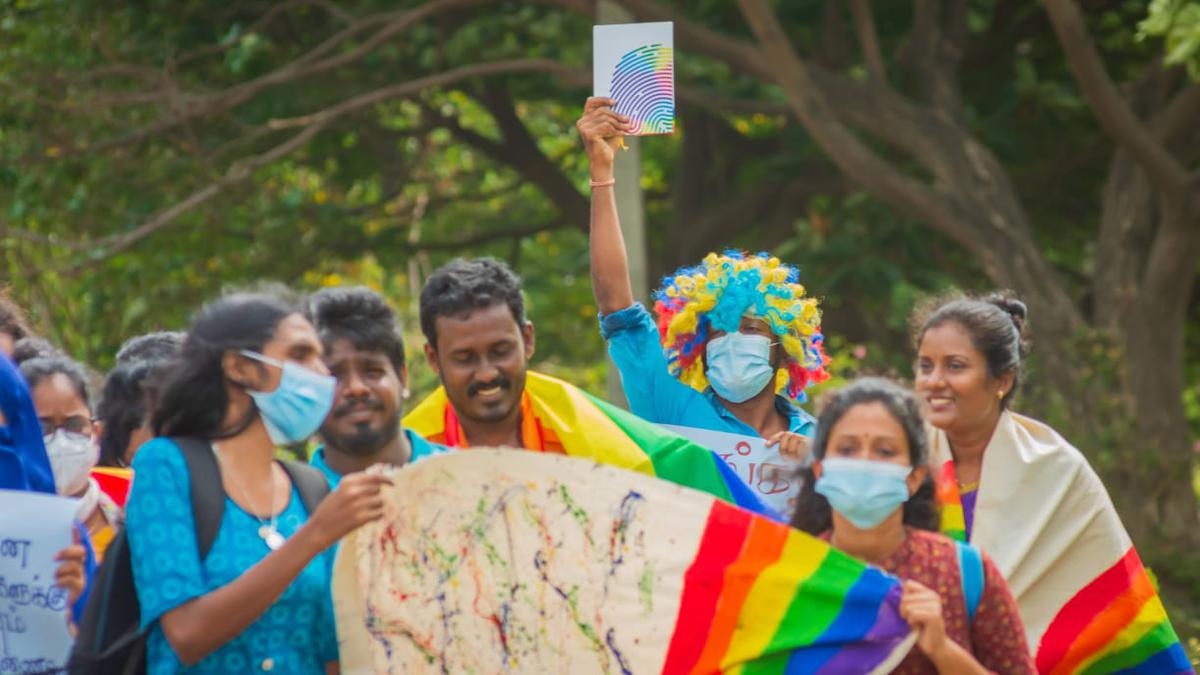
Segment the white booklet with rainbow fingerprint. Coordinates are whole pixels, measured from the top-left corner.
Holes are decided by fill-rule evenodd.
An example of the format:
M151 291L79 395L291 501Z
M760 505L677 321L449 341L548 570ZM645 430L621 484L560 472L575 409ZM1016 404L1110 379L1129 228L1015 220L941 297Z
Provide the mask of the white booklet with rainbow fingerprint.
M631 118L634 128L630 135L657 135L674 133L675 105L673 32L673 22L650 22L644 23L598 25L593 27L593 73L594 95L617 100L616 111Z

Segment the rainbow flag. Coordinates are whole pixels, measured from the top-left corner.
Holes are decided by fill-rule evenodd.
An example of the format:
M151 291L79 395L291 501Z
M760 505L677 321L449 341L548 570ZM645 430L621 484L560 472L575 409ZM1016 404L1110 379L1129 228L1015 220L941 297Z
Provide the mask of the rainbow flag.
M653 476L708 493L722 500L764 515L779 519L737 475L731 467L712 451L588 394L557 378L529 371L526 377L526 396L540 432L552 447L559 448L568 456L584 458ZM447 410L450 405L444 389L440 387L404 417L403 425L433 442L447 444Z
M912 648L916 635L899 616L900 580L833 549L823 541L700 492L637 473L554 454L482 449L441 455L388 472L394 483L384 489L385 515L342 540L334 570L333 589L343 673L486 672L745 673L889 673Z
M965 515L955 475L953 461L945 461L935 481L937 501L940 507L940 529L943 534L958 541L967 542L966 531Z
M1060 611L1043 635L1037 658L1039 672L1056 674L1080 673L1084 674L1125 673L1167 674L1194 672L1169 620L1152 582L1135 549L1130 547L1124 556L1077 593Z
M662 673L738 672L748 675L783 673L867 673L899 662L893 656L912 631L897 613L901 590L895 578L833 550L829 545L803 533L714 501L696 557L686 574L673 637L669 645Z
M1081 453L1047 425L1011 412L1004 412L985 451L970 542L989 554L1007 581L1018 602L1040 674L1074 674L1139 673L1165 675L1194 672L1153 585L1101 481ZM945 461L938 482L937 495L942 507L941 529L949 536L961 535L965 528L947 440L941 430L933 430L930 439L934 461Z

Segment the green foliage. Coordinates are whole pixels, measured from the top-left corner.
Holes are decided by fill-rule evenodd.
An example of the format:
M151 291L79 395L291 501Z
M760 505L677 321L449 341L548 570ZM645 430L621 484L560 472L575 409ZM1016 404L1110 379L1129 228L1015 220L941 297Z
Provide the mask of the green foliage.
M1200 3L1195 0L1151 0L1147 17L1138 24L1138 39L1144 39L1152 37L1165 39L1166 51L1165 63L1171 65L1186 65L1193 79L1200 80Z

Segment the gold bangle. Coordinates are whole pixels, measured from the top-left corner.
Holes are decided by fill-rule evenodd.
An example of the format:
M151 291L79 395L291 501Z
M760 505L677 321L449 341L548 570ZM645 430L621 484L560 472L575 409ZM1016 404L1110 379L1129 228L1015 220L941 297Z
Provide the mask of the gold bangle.
M589 179L589 186L592 188L607 187L615 185L615 177L606 180L600 181L593 179Z

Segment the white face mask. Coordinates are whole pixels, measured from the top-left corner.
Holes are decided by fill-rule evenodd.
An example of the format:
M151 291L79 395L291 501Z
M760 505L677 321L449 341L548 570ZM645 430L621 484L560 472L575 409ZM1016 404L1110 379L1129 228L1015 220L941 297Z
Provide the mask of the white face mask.
M87 483L90 471L98 461L99 449L91 437L70 432L60 428L50 436L44 438L47 453L51 466L58 494L66 496L73 495L83 490Z

